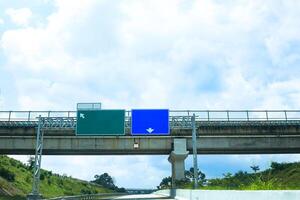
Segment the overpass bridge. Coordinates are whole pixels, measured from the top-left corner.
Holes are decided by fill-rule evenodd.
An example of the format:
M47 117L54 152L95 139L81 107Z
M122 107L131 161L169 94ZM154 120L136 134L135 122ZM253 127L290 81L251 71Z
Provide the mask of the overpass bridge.
M172 165L172 180L184 178L184 161L188 154L193 153L193 141L197 141L194 146L197 154L263 154L286 153L300 153L300 110L274 110L270 111L260 110L214 110L210 111L204 110L172 110L169 117L170 135L166 136L131 136L131 112L126 110L125 125L125 136L78 136L75 134L76 126L76 111L0 111L0 154L17 154L22 155L35 154L38 128L38 124L41 123L41 132L43 133L42 144L42 151L43 155L170 155L169 160ZM195 114L196 140L192 140L192 119Z
M187 151L192 154L192 130L191 119L194 113L196 115L197 151L198 154L251 154L256 153L260 154L275 153L300 153L300 111L296 110L280 111L282 110L266 111L259 110L253 111L223 111L219 110L211 111L192 110L188 111L170 111L170 136L131 136L131 112L126 110L125 125L125 136L76 136L75 132L76 126L76 111L0 111L0 154L13 154L26 155L35 153L35 145L38 122L38 116L41 115L42 119L44 137L43 150L43 155L157 155L168 155L174 149L174 139L185 139Z

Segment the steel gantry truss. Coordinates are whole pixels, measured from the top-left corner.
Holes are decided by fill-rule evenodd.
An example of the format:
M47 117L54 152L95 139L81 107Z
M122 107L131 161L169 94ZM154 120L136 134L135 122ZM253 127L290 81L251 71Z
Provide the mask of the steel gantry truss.
M42 160L43 142L43 137L44 133L43 129L44 123L44 117L43 119L40 115L38 118L37 134L36 139L36 147L34 165L33 182L32 193L28 195L28 199L32 200L41 199L40 191L39 190L40 176L41 164Z

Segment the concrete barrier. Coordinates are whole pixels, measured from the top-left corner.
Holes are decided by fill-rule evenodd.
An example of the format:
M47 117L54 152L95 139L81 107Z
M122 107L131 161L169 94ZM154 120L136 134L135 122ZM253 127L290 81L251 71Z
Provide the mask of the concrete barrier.
M300 200L300 190L267 190L251 191L223 190L200 190L178 189L175 190L160 190L154 193L166 196L170 196L178 200L187 200L185 199L192 200L242 200L267 200L265 199L274 200Z

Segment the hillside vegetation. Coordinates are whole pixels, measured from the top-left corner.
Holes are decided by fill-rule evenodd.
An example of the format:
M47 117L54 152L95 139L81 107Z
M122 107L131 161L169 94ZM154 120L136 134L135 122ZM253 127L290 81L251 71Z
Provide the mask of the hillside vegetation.
M234 174L233 175L229 173L225 174L223 178L212 179L207 182L207 189L230 189L253 190L296 190L300 189L300 162L290 163L282 163L272 162L270 168L261 172L248 173L243 171L240 171Z
M251 166L254 172L250 173L245 171L239 171L234 174L229 173L223 174L223 178L206 179L204 174L198 170L199 177L198 178L199 182L198 184L200 189L205 189L232 190L300 190L300 162L290 163L282 163L272 162L270 168L263 171L259 172L259 166ZM177 188L182 188L189 189L193 188L193 168L189 169L191 170L185 172L185 179L176 182ZM170 188L171 186L171 177L165 177L162 181L158 187L159 189Z
M18 199L24 199L29 192L30 194L32 187L32 182L33 178L32 171L32 167L14 159L1 155L0 158L0 200L9 199L13 200ZM40 190L44 197L48 198L51 197L71 195L85 194L104 193L110 193L115 191L98 185L72 178L72 177L58 175L46 170L42 170L41 175Z

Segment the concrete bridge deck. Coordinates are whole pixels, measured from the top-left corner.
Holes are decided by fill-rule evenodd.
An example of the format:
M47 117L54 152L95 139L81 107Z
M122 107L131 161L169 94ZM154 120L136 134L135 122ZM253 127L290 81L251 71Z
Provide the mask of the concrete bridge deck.
M175 138L182 138L173 136L169 137L163 136L146 137L138 136L133 137L129 136L113 137L101 137L51 136L44 136L43 155L169 155L173 148L173 142ZM197 142L197 150L198 154L264 154L287 153L300 153L300 136L290 135L281 136L261 135L259 136L199 136ZM33 155L35 152L35 137L31 136L0 136L0 154ZM187 150L192 154L192 140L191 136L184 136L187 140Z
M300 126L294 122L291 123L287 122L283 125L266 123L260 124L256 124L242 123L233 125L217 124L215 122L212 124L204 124L197 129L197 150L199 154L250 154L257 153L261 154L276 153L300 153ZM46 128L44 131L44 139L43 154L48 155L139 155L143 154L152 155L167 155L172 151L174 138L187 138L187 150L192 154L192 142L191 129L184 128L180 129L171 129L171 136L129 136L130 130L127 130L127 135L123 136L75 136L75 128ZM8 126L1 126L0 122L0 154L34 154L36 138L36 127Z

